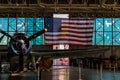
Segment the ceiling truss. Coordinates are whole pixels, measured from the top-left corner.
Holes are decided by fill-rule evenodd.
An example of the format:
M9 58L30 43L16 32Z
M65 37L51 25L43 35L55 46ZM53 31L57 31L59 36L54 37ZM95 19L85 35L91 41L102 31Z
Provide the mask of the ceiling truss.
M55 13L63 13L67 14L66 13L70 14L70 16L75 17L120 17L120 1L118 0L1 0L0 3L0 16L3 17L52 17L52 14Z

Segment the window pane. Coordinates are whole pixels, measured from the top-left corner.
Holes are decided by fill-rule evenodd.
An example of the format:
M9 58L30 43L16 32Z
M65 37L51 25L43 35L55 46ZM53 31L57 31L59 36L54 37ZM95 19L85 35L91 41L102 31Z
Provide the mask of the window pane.
M95 22L96 22L95 25L96 32L97 31L103 31L103 18L97 18Z
M34 27L33 22L33 18L27 18L27 31L33 31L33 25Z
M1 29L5 31L9 30L8 29L8 18L0 18L0 29Z
M120 29L120 18L114 18L114 22L113 20L114 24L113 31L118 31L119 33Z
M120 32L114 32L113 35L113 41L114 45L120 45Z
M104 18L104 31L112 31L112 19L110 18Z
M16 31L16 27L17 21L16 23L16 18L10 18L8 19L9 23L8 21L9 25L9 31Z
M25 32L26 22L25 23L25 18L17 18L17 31L21 32Z
M112 39L112 33L110 32L104 32L104 41L105 45L112 45L113 44Z
M95 41L94 42L98 45L103 45L103 32L97 32L96 35L96 39L94 39ZM95 38L94 36L93 38Z

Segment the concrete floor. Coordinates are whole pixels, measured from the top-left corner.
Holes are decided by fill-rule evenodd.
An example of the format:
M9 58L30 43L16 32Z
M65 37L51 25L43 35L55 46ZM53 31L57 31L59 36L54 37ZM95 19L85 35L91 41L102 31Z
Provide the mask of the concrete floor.
M32 72L24 72L17 75L17 74L1 73L0 75L1 79L0 80L82 80L80 79L85 80L120 80L120 72L118 71L114 72L114 71L103 70L101 74L101 71L100 70L88 69L81 69L77 67L61 66L56 66L50 71L42 71L41 73L41 77L38 77L38 73L36 72L30 71Z

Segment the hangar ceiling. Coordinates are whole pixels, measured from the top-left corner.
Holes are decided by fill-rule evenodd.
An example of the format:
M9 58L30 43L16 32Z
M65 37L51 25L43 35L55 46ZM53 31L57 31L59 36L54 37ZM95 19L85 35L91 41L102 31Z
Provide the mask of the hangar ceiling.
M120 0L0 0L0 17L51 17L53 13L66 13L71 15L69 16L71 16L78 17L76 16L83 17L89 17L87 16L92 17L120 17Z

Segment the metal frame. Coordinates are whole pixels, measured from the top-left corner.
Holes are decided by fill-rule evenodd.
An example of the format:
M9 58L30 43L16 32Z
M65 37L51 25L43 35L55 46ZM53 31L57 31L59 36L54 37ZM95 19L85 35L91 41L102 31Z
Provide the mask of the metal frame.
M16 13L18 17L34 17L32 16L41 17L46 17L51 16L52 18L52 14L57 13L67 13L71 15L69 16L74 16L85 17L86 15L92 17L102 16L103 17L120 17L120 4L119 6L120 2L119 0L91 0L93 1L89 0L1 0L0 3L0 16L5 17L8 15L12 17L15 17Z

